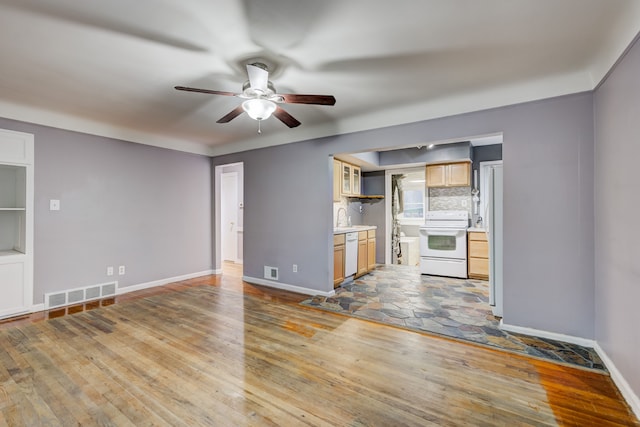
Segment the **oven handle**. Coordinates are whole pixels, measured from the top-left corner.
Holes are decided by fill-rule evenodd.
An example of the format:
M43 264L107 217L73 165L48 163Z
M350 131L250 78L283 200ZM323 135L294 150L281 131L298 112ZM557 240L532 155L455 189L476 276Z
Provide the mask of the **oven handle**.
M428 235L435 236L456 236L463 232L463 230L443 230L439 229L437 230L421 229L420 232L423 233L428 236Z

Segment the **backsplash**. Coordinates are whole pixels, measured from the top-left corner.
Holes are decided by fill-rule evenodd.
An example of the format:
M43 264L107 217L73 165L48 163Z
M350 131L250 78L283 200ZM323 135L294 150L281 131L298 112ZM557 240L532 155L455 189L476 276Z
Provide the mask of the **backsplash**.
M471 187L445 187L441 188L429 188L429 205L428 209L432 211L451 210L461 210L469 212L469 218L471 218L472 208L471 191Z

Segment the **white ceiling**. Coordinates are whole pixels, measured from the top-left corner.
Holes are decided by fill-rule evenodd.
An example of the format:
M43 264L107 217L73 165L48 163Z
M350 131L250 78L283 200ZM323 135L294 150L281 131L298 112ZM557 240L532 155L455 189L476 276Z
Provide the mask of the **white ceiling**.
M0 116L187 151L212 155L409 122L593 89L640 30L640 2L636 0L269 0L0 0ZM226 125L214 122L241 103L239 98L175 91L176 84L239 93L246 78L245 63L257 57L275 66L270 77L280 93L329 94L337 98L336 106L284 105L285 109L303 124L291 130L274 118L264 121L262 135L257 134L257 123L244 114Z

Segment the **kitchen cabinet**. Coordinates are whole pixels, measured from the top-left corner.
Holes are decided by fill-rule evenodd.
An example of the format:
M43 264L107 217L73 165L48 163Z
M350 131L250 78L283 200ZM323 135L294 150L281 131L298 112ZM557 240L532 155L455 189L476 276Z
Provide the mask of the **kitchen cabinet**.
M368 231L360 231L358 235L358 255L357 272L356 277L364 275L368 272Z
M376 265L375 257L376 257L376 229L370 229L372 230L360 231L358 237L358 267L356 277L358 277L368 273L374 270Z
M342 163L338 160L334 159L333 162L333 202L340 202L341 194L341 173Z
M334 288L340 285L345 279L344 275L345 253L345 234L335 234L334 239Z
M352 165L347 163L341 162L341 195L350 195L351 193L352 169Z
M376 265L376 230L367 230L367 255L368 253L367 271L369 272L374 270Z
M352 173L351 186L351 195L354 196L359 196L361 193L361 171L360 167L352 165L351 168Z
M488 280L489 268L489 251L487 237L484 232L468 232L468 277L475 279Z
M361 168L357 166L344 162L339 161L334 159L334 201L339 201L340 196L359 196L361 195ZM338 170L340 171L338 176L335 172L336 166L337 166L336 162L340 163ZM340 193L337 197L336 190L337 185L339 185ZM338 184L336 181L337 178Z
M2 298L0 298L0 318L11 316L27 312L31 309L33 302L33 187L34 135L0 129L0 284L2 288Z
M469 186L471 185L471 164L468 162L458 162L454 163L429 165L426 166L426 183L427 187L446 187Z

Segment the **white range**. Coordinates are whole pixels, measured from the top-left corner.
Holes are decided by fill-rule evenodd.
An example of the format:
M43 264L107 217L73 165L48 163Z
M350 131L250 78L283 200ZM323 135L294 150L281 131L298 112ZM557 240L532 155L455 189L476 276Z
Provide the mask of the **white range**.
M420 274L467 278L467 229L469 225L469 215L467 211L427 211L425 225L420 227Z

